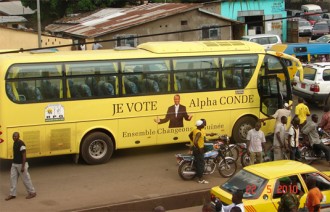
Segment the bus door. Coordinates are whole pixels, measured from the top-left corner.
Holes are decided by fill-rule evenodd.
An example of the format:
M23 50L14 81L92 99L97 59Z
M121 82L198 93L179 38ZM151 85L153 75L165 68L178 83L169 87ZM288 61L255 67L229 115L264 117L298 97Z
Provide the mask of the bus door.
M261 98L260 99L260 110L264 115L269 116L273 115L276 111L277 109L281 108L284 103L283 95L281 94L280 89L280 82L277 76L275 75L270 75L266 76L260 76L259 81L258 90ZM265 134L265 135L274 133L274 127L275 121L276 120L272 119L262 126L262 130Z

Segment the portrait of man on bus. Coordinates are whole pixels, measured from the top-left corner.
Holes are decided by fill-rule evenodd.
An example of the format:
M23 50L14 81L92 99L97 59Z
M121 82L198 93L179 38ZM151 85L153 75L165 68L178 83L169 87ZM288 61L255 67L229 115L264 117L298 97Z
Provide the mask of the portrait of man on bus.
M180 95L176 94L174 97L174 105L170 106L167 111L167 113L164 119L160 119L157 117L154 121L159 124L161 124L165 123L169 121L169 128L175 128L182 127L184 126L183 121L183 119L189 121L192 119L192 115L187 114L186 108L184 105L180 104Z

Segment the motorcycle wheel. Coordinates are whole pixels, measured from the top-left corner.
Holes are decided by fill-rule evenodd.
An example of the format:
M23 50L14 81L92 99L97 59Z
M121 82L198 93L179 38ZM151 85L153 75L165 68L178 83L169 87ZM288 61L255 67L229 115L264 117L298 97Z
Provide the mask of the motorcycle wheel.
M183 162L182 162L178 168L178 173L180 177L184 180L192 180L196 175L196 171L194 167L191 167L191 162L187 161ZM188 175L184 174L185 170L187 172L195 172L195 174Z
M220 175L225 178L230 177L234 175L237 169L236 161L234 159L228 158L227 159L221 160L218 166L218 170Z
M230 150L228 154L226 155L233 158L234 158L235 161L238 161L239 155L239 147L237 146L233 146L235 147L230 148Z
M241 163L242 167L246 167L246 166L250 165L250 156L246 153L248 152L244 152L241 157Z
M313 162L313 160L309 160L305 158L312 157L314 157L314 153L312 149L306 148L304 148L304 149L300 151L301 161L301 162L305 163L309 165Z

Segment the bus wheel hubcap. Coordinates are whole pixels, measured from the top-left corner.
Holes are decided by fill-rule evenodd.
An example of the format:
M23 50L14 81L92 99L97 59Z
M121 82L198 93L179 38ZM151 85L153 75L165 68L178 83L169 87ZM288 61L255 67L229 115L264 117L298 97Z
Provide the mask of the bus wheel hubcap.
M105 141L101 140L96 140L94 141L90 144L89 153L93 158L101 158L106 154L107 150L107 146Z

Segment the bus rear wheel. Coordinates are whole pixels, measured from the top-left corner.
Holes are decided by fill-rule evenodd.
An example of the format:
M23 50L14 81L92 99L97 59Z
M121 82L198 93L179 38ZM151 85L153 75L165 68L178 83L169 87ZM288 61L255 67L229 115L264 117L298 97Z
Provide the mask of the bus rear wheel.
M254 128L255 124L257 121L255 118L247 116L248 117L243 117L238 120L235 124L232 133L232 138L234 142L239 143L244 143L248 140L246 140L247 134L250 129Z
M107 135L103 133L99 132L95 132L88 135L87 136L83 141L81 148L81 154L84 161L88 164L92 165L105 163L105 162L109 161L113 153L113 143L111 138Z

